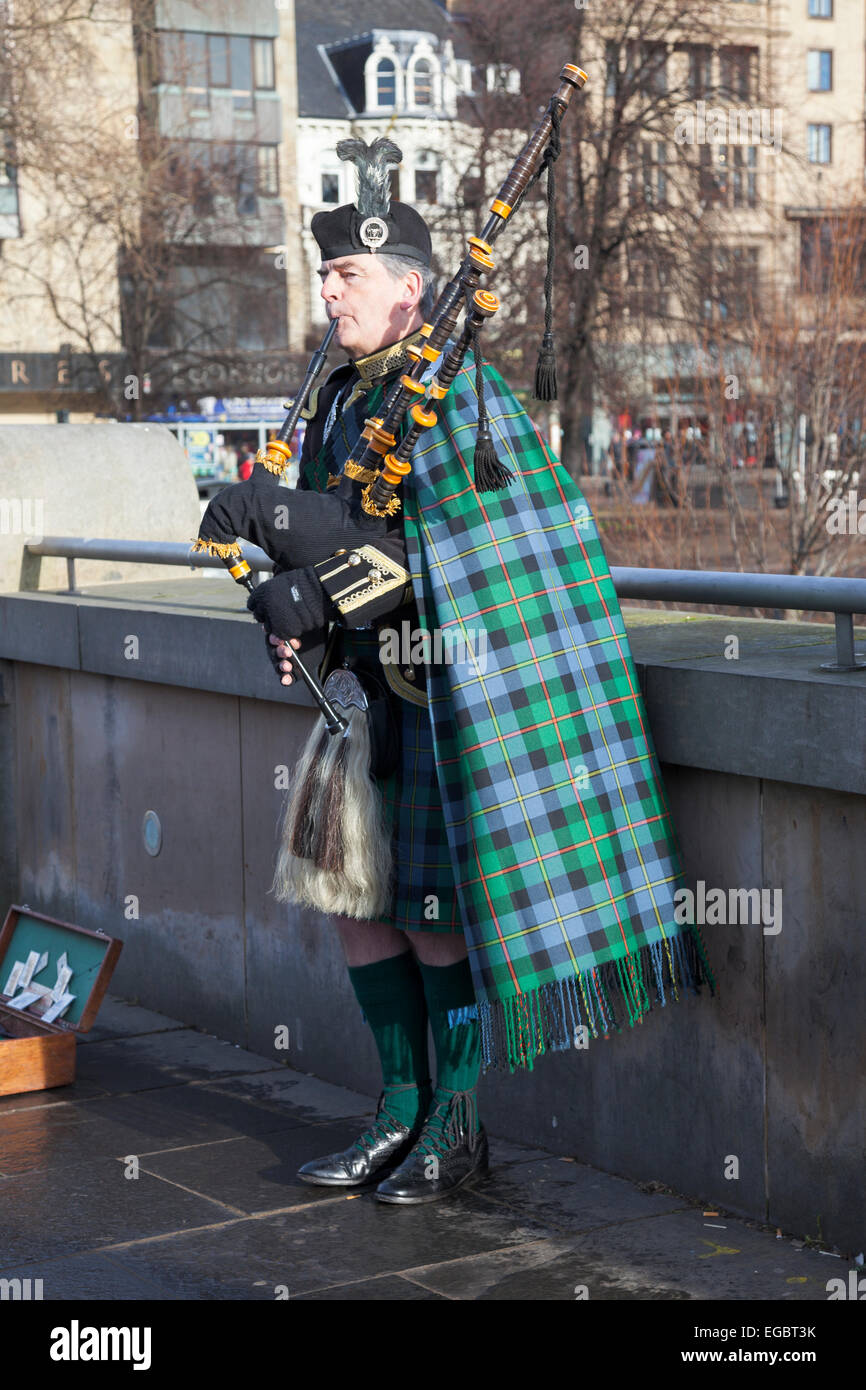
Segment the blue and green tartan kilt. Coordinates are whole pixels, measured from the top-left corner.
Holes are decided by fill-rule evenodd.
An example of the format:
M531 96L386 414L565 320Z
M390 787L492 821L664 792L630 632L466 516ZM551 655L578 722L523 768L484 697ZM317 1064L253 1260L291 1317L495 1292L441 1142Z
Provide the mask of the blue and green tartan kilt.
M380 784L387 815L391 822L394 871L394 887L390 909L378 919L402 931L463 932L434 757L430 718L427 709L410 703L391 692L395 714L401 725L401 751L398 767ZM342 650L347 657L353 653L378 658L378 638L373 630L355 629L341 634Z

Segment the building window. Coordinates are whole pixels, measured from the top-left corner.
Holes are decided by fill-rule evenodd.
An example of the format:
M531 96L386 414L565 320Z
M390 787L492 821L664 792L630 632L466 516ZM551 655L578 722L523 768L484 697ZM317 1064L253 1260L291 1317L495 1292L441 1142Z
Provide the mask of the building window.
M699 156L699 201L708 207L727 204L727 186L728 168L726 147L701 144Z
M710 292L703 302L703 317L708 320L713 319L715 310L717 318L724 322L731 320L743 320L753 313L758 293L759 251L757 247L716 247L712 267Z
M335 205L339 204L339 177L338 173L326 172L322 174L321 197L322 203Z
M250 38L231 36L229 41L230 57L231 88L233 100L233 109L238 110L253 110L253 68Z
M752 103L755 97L757 81L757 50L750 48L725 48L720 52L720 95L723 100Z
M615 95L619 73L619 51L617 45L609 39L606 43L606 96L611 97Z
M428 106L433 104L433 81L432 66L428 60L422 59L417 62L414 67L413 78L414 102L415 106Z
M390 184L390 196L392 201L400 201L400 170L397 166L389 170Z
M520 71L507 64L498 63L496 64L488 64L486 68L486 87L488 92L501 92L511 94L520 94Z
M807 54L807 83L809 91L827 91L832 90L832 50L811 50Z
M866 223L863 219L822 217L803 219L800 223L800 291L807 294L827 294L834 290L849 296L852 292L861 295L866 281Z
M665 45L661 43L646 43L643 48L640 77L641 81L641 89L646 93L652 95L660 95L667 92L667 50Z
M807 124L807 154L808 162L816 164L830 164L832 155L832 127L828 124Z
M462 94L471 96L473 93L473 70L471 61L464 59L459 59L455 63L457 91Z
M253 43L253 59L254 85L257 90L273 90L275 85L274 74L274 62L273 43L272 39L254 38Z
M461 177L460 184L460 203L466 209L472 211L479 209L485 198L484 182L479 164L472 164Z
M415 197L416 201L432 204L438 203L438 173L436 157L431 151L423 151L418 156L415 169Z
M183 76L184 71L183 52L183 34L178 32L157 31L158 81L165 84L184 85Z
M800 225L800 290L806 294L825 293L829 290L833 258L833 245L832 224L829 219L804 219Z
M695 100L707 97L712 89L712 53L709 45L689 45L687 50L689 59L688 92L690 98Z
M279 192L278 178L277 145L260 145L256 147L257 153L257 189L262 196L277 197Z
M249 143L230 143L188 140L175 142L168 165L170 188L181 196L188 198L196 217L209 217L217 211L216 198L232 200L239 216L257 216L259 211L258 197L278 197L278 146Z
M2 239L20 236L19 207L15 165L3 157L3 147L6 143L0 137L0 251L2 251ZM11 141L9 147L11 153Z
M194 107L206 108L209 106L209 93L207 45L205 34L187 33L184 37L184 75L183 84L187 92L193 98Z
M648 206L663 206L666 201L666 147L663 143L644 141L641 147L641 167L643 199Z
M651 317L656 318L663 317L669 312L672 261L668 253L659 250L652 254L639 247L633 247L629 253L625 290L626 302L631 316L641 318Z
M638 142L630 154L625 182L629 204L634 208L663 206L666 202L666 147L663 143L646 140Z
M809 17L828 19L833 19L833 0L808 0L808 13Z
M190 31L158 31L158 77L160 82L180 86L193 93L197 101L204 107L209 105L209 88L228 89L232 91L234 109L252 110L254 90L272 90L274 86L273 40L225 34L206 34Z
M230 84L229 44L227 35L208 35L209 83L211 87L227 88Z
M376 74L376 98L378 107L394 107L396 102L396 71L394 63L389 59L384 59L379 62Z
M731 147L730 153L733 202L734 207L755 207L756 201L757 146L748 146L736 145Z

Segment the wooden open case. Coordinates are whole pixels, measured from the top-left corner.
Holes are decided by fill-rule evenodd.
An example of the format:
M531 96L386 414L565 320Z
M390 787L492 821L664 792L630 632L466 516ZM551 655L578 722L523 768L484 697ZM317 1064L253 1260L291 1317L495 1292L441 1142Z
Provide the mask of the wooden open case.
M88 1031L96 1018L123 943L97 931L93 931L31 911L28 906L11 906L0 933L0 1032L10 1036L0 1036L0 1095L17 1094L71 1083L75 1076L75 1034ZM62 1016L50 1022L41 1017L51 1006L47 997L41 997L23 1011L8 1006L12 995L2 994L16 961L26 961L32 951L48 954L48 961L37 978L47 986L54 982L60 956L65 952L72 975L68 988L76 996Z

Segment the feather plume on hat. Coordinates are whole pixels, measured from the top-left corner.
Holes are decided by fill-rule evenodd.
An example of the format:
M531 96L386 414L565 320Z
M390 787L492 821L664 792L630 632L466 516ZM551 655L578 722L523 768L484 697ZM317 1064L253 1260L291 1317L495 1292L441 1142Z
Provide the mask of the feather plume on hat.
M336 153L341 160L354 162L357 171L358 189L356 206L360 216L385 218L389 215L391 199L389 169L401 163L403 156L401 149L392 141L380 136L369 144L358 138L343 139L336 144Z

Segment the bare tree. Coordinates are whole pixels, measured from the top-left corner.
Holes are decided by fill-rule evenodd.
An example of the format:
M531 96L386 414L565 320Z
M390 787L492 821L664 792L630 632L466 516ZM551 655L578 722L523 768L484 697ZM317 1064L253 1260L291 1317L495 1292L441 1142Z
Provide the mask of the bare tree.
M543 29L530 7L503 7L494 0L467 0L470 33L481 66L510 67L520 74L520 94L489 93L476 104L478 125L498 124L531 129L550 94L553 79L565 57L587 69L590 83L574 100L563 127L563 149L555 170L559 205L556 230L555 313L558 382L566 464L577 473L586 467L584 446L595 401L608 397L622 371L622 355L610 347L640 349L645 309L682 273L705 212L698 193L703 159L698 144L677 140L683 108L694 103L696 92L711 95L698 62L704 51L723 44L724 28L718 5L701 0L610 0L602 10L575 5L572 0L552 0L545 5ZM524 386L531 387L543 303L540 289L545 212L537 202L533 223L498 243L497 283L507 287L498 343L507 342L513 371L520 369ZM510 305L533 306L535 323L511 319ZM666 311L676 321L673 298Z
M703 406L707 427L707 463L722 485L738 568L774 568L781 562L788 573L834 574L861 564L866 523L857 500L861 477L866 479L866 345L862 330L866 293L866 204L858 189L835 207L800 222L800 276L793 289L731 280L716 301L729 311L705 325L704 351L715 364L715 390L706 376ZM736 471L751 455L758 467L771 460L778 470L777 503L784 506L784 526L767 528L767 497L760 490L755 511L743 512L743 490L732 486Z

